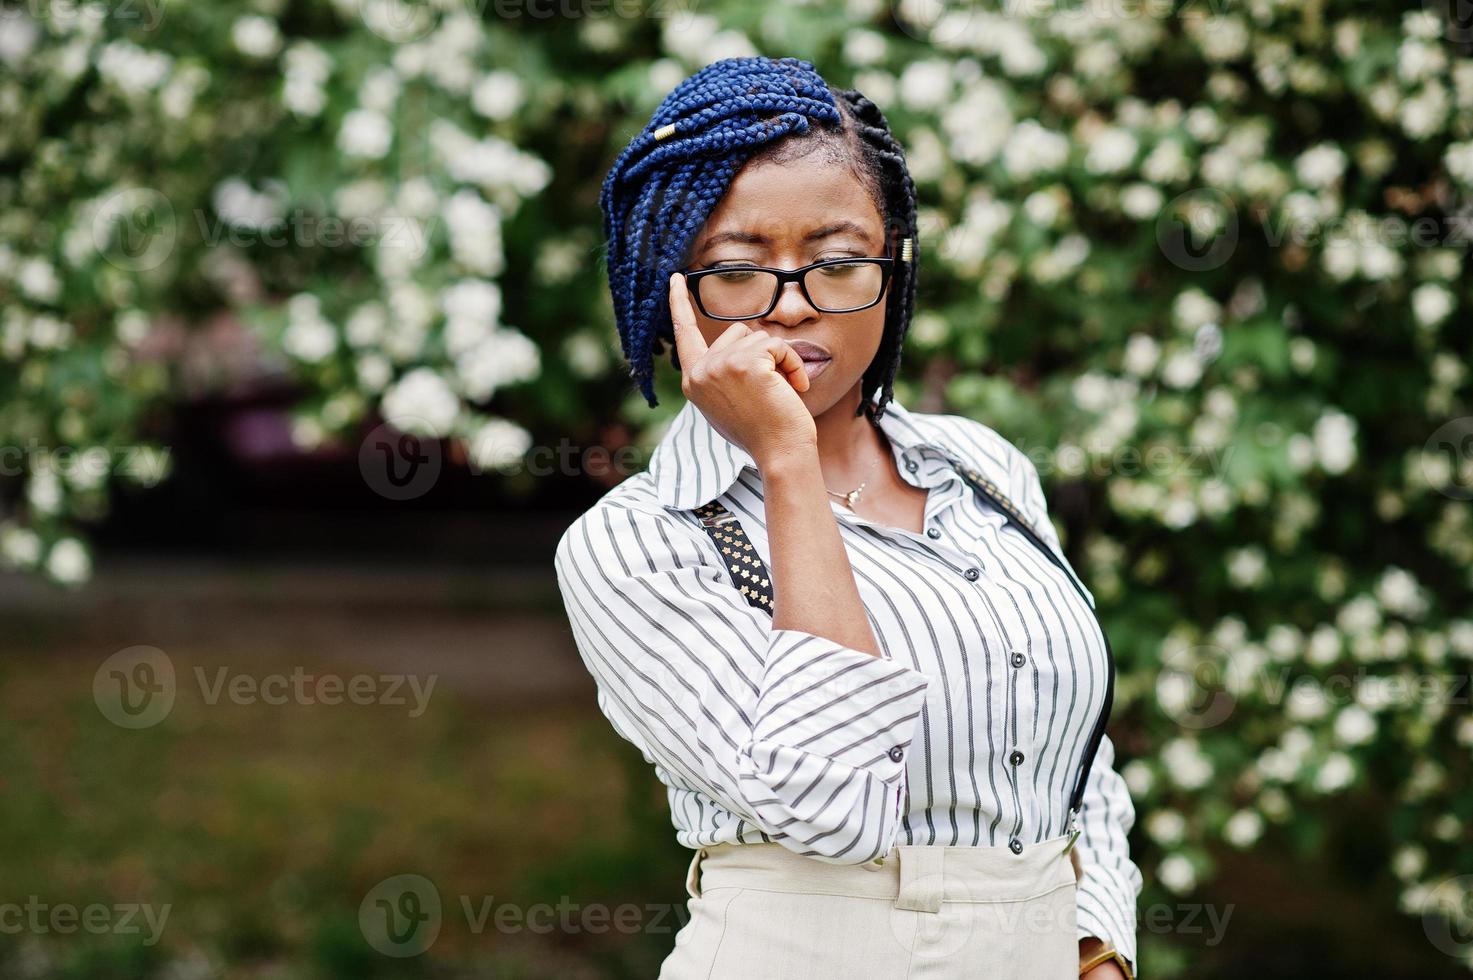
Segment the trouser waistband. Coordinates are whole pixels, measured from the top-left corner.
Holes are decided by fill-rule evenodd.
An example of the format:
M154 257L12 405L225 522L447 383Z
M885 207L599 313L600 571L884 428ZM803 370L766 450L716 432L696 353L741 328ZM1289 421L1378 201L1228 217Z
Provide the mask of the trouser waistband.
M697 850L691 862L685 886L693 899L715 888L731 887L890 900L896 908L939 913L943 901L985 903L1026 901L1076 882L1078 873L1066 835L1026 846L1016 855L1009 848L924 845L896 845L885 857L860 864L838 864L805 856L776 843L708 845Z

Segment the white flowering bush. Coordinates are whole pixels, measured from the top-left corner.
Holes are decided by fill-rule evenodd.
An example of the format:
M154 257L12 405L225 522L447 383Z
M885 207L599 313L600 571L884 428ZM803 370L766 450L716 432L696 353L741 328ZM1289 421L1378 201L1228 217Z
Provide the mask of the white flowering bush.
M597 186L613 157L675 83L713 59L758 53L807 57L835 84L857 86L882 106L906 148L922 201L921 296L897 392L910 405L977 416L1013 438L1037 463L1071 554L1084 568L1119 655L1115 733L1142 820L1136 832L1151 902L1193 892L1234 848L1312 846L1348 794L1389 802L1378 832L1408 914L1467 918L1473 869L1473 725L1466 682L1473 660L1473 412L1469 405L1469 241L1473 234L1473 64L1466 29L1431 6L1346 2L942 5L915 3L645 5L630 17L607 5L553 18L479 16L467 5L341 0L281 17L278 3L168 11L157 27L134 31L72 13L65 22L11 15L0 38L0 153L11 165L0 177L0 300L4 443L86 447L144 443L146 410L178 392L167 361L147 341L161 324L234 310L305 386L296 435L305 446L353 432L370 416L466 442L473 461L516 457L540 424L596 440L611 414L649 439L680 402L677 378L665 371L653 414L623 376L598 257ZM0 542L9 561L69 580L85 576L87 555L73 528L102 510L107 482L60 469L21 476ZM264 240L305 217L358 224L367 241Z

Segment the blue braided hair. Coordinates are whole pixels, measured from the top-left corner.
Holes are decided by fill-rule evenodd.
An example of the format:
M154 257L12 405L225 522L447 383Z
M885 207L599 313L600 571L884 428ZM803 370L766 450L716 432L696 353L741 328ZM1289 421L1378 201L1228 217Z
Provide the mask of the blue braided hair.
M653 359L669 342L672 364L679 369L668 305L668 278L685 265L691 244L743 165L760 158L778 160L807 151L809 144L826 146L837 161L846 159L867 188L893 239L910 238L910 261L897 261L887 300L885 328L879 350L863 378L860 411L879 419L888 403L914 304L918 252L916 194L902 151L878 106L855 90L833 90L807 61L793 58L750 57L719 60L689 76L666 97L645 127L618 156L604 181L600 197L607 250L607 268L617 324L631 376L651 407L656 406Z

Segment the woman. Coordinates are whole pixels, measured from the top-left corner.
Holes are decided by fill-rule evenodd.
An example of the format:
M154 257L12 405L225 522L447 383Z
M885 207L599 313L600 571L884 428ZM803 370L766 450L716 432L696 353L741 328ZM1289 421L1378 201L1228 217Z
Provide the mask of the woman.
M1036 472L1027 457L986 425L961 417L908 412L890 392L913 305L917 243L915 188L880 109L857 92L831 89L806 61L747 57L716 62L680 84L614 164L602 190L611 291L630 372L653 407L653 357L670 341L686 400L645 471L624 481L577 521L559 542L555 564L576 643L598 686L598 705L620 735L640 748L666 786L678 840L695 850L686 882L691 913L660 973L662 980L695 978L1014 977L1125 977L1135 961L1135 903L1142 881L1126 847L1134 812L1104 731L1114 672L1089 594L1061 559Z

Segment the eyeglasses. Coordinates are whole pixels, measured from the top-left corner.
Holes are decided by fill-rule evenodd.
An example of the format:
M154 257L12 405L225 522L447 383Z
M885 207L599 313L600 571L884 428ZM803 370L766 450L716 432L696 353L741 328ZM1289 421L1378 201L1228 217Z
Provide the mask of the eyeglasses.
M686 281L696 306L703 315L716 320L748 320L766 317L776 306L782 289L788 282L797 282L806 300L818 311L828 313L849 313L872 307L880 301L892 272L894 259L887 257L859 257L823 260L795 270L785 270L743 265L721 266L686 274Z

